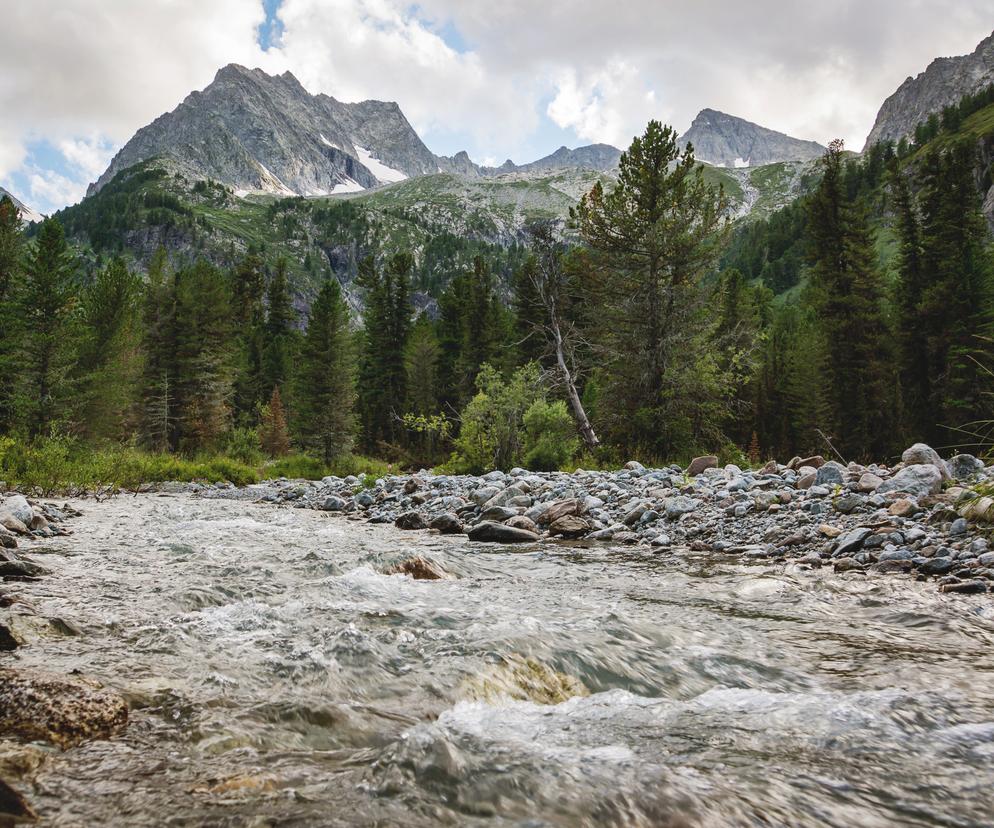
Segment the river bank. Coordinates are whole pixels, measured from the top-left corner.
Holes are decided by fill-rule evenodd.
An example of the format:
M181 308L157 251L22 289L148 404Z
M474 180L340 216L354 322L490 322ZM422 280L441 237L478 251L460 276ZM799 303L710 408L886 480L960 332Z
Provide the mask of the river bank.
M325 477L322 481L276 480L241 488L180 486L205 498L236 498L317 510L378 524L391 523L402 529L467 535L471 541L509 543L575 540L646 547L663 556L682 549L755 559L794 560L811 567L831 566L837 571L910 575L934 580L942 592L984 593L994 586L994 549L989 522L994 522L994 501L982 494L994 486L994 467L966 454L945 460L926 445L917 444L893 467L826 462L822 457L796 458L786 465L771 463L757 471L718 465L716 457L697 458L688 468L648 469L635 462L616 472L534 473L521 469L475 477L423 473L370 479Z

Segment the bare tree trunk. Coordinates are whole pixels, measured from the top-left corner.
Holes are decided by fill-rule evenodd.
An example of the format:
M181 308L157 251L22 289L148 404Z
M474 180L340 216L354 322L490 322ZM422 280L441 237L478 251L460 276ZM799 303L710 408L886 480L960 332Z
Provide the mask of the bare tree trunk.
M554 302L550 308L550 320L554 338L554 345L557 363L562 374L573 413L577 421L585 444L589 450L595 450L600 443L586 413L576 387L574 379L565 359L563 343L558 317Z

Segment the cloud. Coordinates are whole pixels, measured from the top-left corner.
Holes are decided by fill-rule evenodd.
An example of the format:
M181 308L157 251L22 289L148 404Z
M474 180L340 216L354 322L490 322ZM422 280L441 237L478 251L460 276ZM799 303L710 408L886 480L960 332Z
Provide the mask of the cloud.
M529 161L563 144L602 141L624 146L653 116L684 130L701 107L717 108L800 137L824 142L839 135L859 149L881 103L909 74L920 73L935 56L967 53L991 31L989 0L887 0L800 4L777 0L676 2L672 0L544 0L418 0L265 0L242 0L6 0L0 44L0 182L18 181L47 202L31 205L51 210L97 176L108 159L135 131L210 82L218 68L230 62L295 73L308 89L349 101L367 98L395 100L434 151L449 153L465 147L473 157ZM40 141L55 149L52 160L35 158L29 148ZM266 50L259 45L260 31L278 35Z

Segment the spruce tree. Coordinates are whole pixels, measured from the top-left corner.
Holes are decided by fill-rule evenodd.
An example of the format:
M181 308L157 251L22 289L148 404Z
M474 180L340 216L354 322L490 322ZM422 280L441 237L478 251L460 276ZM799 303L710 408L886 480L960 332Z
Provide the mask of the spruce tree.
M355 427L354 414L355 391L354 380L354 362L348 325L348 312L337 280L333 277L326 280L311 308L306 331L301 345L295 397L296 405L295 430L301 447L316 454L328 463L351 449Z
M175 275L170 269L166 250L160 246L150 261L142 309L142 343L143 369L140 384L141 426L141 439L143 444L153 451L163 452L175 447L177 413L176 408L176 370L177 348Z
M230 283L215 267L202 259L176 273L176 337L175 392L176 420L172 448L188 452L216 448L221 437L230 427L230 405L233 389L233 340L231 328Z
M274 387L269 402L263 409L259 429L259 439L262 450L271 458L283 457L290 452L290 441L286 414L278 385Z
M396 446L401 433L401 418L406 400L406 369L402 356L407 345L412 323L412 307L410 301L410 275L413 265L411 254L399 253L393 256L382 270L377 269L371 258L360 266L359 282L368 291L362 338L362 352L359 369L360 405L364 444L370 451L381 451Z
M76 303L77 263L67 244L61 224L55 218L48 218L41 225L37 237L25 263L24 274L17 303L23 333L19 341L24 363L23 412L25 424L30 435L46 434L59 420L67 421L74 403L71 372L76 341L72 327L72 313Z
M985 222L980 210L980 198L973 179L977 152L972 142L964 138L945 149L934 149L925 160L922 185L923 288L919 320L927 336L929 383L929 418L933 424L928 437L937 445L956 444L968 449L973 447L961 429L978 420L989 418L991 376L983 361L989 353L992 322L992 261Z
M849 200L844 188L843 142L833 141L822 161L823 177L809 204L808 225L812 286L826 348L825 383L830 409L828 430L834 433L839 450L854 458L882 458L894 447L895 403L890 338L884 315L882 282L864 205Z
M264 400L266 393L263 376L263 353L265 349L265 276L262 258L251 249L232 272L232 314L237 342L236 370L234 384L234 410L236 419L240 424L249 425L255 421L258 409Z
M116 258L96 273L92 282L83 292L80 304L80 347L76 371L80 387L80 429L90 437L117 440L125 439L133 423L135 395L140 367L140 300L141 283L120 258Z

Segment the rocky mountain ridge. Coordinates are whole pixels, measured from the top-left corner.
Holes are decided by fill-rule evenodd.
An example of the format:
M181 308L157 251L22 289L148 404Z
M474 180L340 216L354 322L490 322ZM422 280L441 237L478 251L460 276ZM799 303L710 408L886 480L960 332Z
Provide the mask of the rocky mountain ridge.
M816 142L798 139L735 116L711 109L703 109L696 117L688 131L678 139L681 145L692 143L698 159L714 166L734 168L753 167L782 162L814 160L824 154L826 148Z
M976 92L994 82L994 32L978 45L970 55L937 58L922 72L914 77L908 77L894 93L885 100L878 113L874 124L867 138L864 150L883 139L897 141L913 132L917 125L927 120L930 115L940 112L946 106L957 103L966 95Z

